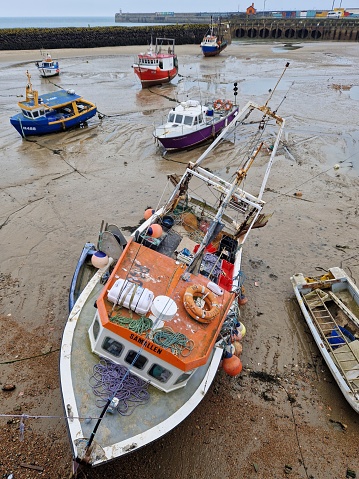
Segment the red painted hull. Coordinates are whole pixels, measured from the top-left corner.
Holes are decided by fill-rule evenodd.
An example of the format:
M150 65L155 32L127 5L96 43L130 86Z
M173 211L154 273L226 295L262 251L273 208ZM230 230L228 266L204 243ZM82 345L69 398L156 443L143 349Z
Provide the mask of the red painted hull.
M148 87L152 86L166 83L170 82L173 78L177 76L178 72L178 68L175 67L170 70L162 70L158 68L154 70L152 69L147 69L143 67L134 67L134 71L140 80L143 87Z

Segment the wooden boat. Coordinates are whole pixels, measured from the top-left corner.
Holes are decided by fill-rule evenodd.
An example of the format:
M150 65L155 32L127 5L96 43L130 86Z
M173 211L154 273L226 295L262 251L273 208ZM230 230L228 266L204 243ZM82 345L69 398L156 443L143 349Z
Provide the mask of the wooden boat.
M337 267L329 268L329 272L319 277L306 277L302 274L294 274L291 279L295 294L302 312L315 341L328 367L345 398L353 409L359 413L359 289L344 271Z
M225 34L228 32L223 32L223 24L219 21L217 25L214 24L211 16L211 22L209 30L204 37L200 45L202 52L205 57L217 56L227 47L229 42L230 36Z
M25 100L17 102L21 112L11 117L10 122L23 138L32 135L41 135L49 133L64 131L71 128L84 124L97 113L96 105L77 94L72 90L60 90L39 96L38 91L33 89L31 81L31 74L27 71L26 73L28 80L26 87L26 96Z
M208 390L222 360L224 371L233 376L239 374L242 367L235 345L244 333L239 304L245 302L241 264L243 247L252 228L263 226L266 222L262 210L265 203L262 198L284 125L284 120L266 105L262 106L249 102L218 137L196 161L189 163L182 177L168 176L174 188L168 199L156 210L149 208L145 209L143 222L132 234L104 286L100 280L108 271L111 258L90 280L75 303L64 329L60 355L61 390L74 461L74 470L80 465L98 466L136 450L158 439L182 422L200 402ZM203 161L212 154L223 136L238 124L247 131L246 148L238 168L231 172L225 164L223 175L202 167ZM262 182L258 173L253 176L249 170L256 157L260 158ZM275 138L271 153L261 151L265 138ZM252 177L256 193L249 193L243 189L242 182L250 183ZM252 142L248 142L248 135L252 135Z
M140 53L137 58L137 62L133 64L134 71L140 80L143 88L167 83L177 76L178 72L178 61L177 56L175 53L175 40L166 38L156 38L154 51L151 37L151 43L149 49L146 53Z
M48 53L44 55L43 54L43 58L35 63L37 67L41 77L50 77L59 75L60 72L59 63L57 60L53 60L50 54Z
M238 113L238 106L229 100L217 99L204 105L196 100L189 100L179 104L169 112L167 122L155 128L153 135L156 140L161 143L166 150L179 150L197 146L210 139L214 139L234 118Z

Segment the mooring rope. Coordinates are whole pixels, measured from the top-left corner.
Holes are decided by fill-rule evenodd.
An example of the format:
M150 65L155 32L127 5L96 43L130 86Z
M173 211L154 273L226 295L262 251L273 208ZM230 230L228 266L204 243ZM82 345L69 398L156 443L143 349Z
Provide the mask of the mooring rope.
M170 348L172 353L177 356L181 355L184 357L188 356L194 348L194 341L187 338L188 337L181 333L175 333L172 329L167 327L155 330L150 336L150 339L155 343L159 345L164 348ZM188 349L188 353L183 353Z
M126 327L132 331L137 332L135 333L141 334L151 329L153 325L153 321L149 318L143 316L137 319L134 319L126 316L117 315L108 319L112 322L121 326Z
M96 405L101 408L104 407L109 398L118 398L119 402L116 408L120 415L130 415L137 406L145 404L149 400L148 383L140 378L131 374L125 366L118 365L107 359L102 359L93 367L93 374L90 379L90 384L94 394L99 397L96 401Z

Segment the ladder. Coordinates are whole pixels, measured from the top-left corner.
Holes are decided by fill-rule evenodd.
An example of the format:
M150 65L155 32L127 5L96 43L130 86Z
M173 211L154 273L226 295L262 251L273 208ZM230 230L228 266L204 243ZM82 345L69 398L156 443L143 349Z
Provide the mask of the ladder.
M325 304L329 300L333 300L342 311L347 314L347 309L343 303L331 292L325 292L319 288L306 295L303 295L303 299L312 318L322 338L326 345L327 350L335 361L337 366L352 392L359 395L359 375L351 379L350 372L355 371L359 368L359 340L349 341L348 339ZM331 334L335 332L334 336Z

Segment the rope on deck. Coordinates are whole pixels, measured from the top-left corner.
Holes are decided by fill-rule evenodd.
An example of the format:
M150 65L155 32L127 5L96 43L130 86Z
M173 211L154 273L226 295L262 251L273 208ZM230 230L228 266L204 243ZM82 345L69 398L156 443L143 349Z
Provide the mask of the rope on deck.
M170 348L172 353L177 356L181 356L186 357L190 354L194 347L194 341L187 338L188 337L181 333L175 333L170 327L165 327L160 329L156 329L150 336L151 340L155 343L159 345L164 348ZM185 353L186 349L189 352Z

